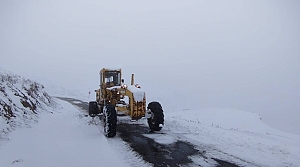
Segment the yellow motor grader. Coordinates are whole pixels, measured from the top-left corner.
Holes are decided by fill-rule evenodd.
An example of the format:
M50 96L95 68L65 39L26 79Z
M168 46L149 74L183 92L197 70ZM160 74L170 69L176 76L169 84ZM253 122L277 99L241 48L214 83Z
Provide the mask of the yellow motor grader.
M117 118L118 112L130 116L132 120L136 120L140 119L146 117L151 131L158 131L162 129L164 122L164 116L162 107L159 102L150 102L146 108L146 98L145 93L138 84L134 84L134 74L132 74L131 81L130 85L125 84L121 76L121 69L111 69L103 68L100 72L100 89L95 90L96 94L96 101L89 102L89 115L92 117L103 114L104 126L104 130L105 136L109 137L113 137L116 135L117 127Z

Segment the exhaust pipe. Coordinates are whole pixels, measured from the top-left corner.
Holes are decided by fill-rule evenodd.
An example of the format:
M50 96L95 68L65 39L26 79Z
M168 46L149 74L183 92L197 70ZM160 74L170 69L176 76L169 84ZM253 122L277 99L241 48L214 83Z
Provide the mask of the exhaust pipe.
M132 74L131 79L131 85L134 85L134 74Z

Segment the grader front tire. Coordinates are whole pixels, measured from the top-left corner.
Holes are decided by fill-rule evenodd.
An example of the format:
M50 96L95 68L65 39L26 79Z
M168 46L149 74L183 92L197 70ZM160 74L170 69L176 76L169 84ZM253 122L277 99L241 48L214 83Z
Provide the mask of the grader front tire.
M109 105L105 105L103 109L104 127L104 133L106 137L112 137L116 136L117 120L117 114L114 105L108 104Z
M149 127L151 130L152 131L160 131L162 128L162 126L159 126L164 124L164 116L162 107L160 103L158 102L153 102L149 103L147 108L151 110L152 114L151 118L148 118L148 123Z

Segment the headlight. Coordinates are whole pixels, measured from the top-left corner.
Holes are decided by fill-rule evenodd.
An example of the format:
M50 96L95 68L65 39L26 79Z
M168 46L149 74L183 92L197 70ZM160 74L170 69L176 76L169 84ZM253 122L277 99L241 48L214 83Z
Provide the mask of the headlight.
M135 83L135 87L140 88L141 88L140 85L136 84Z
M125 89L127 88L127 85L125 84L124 83L121 87Z

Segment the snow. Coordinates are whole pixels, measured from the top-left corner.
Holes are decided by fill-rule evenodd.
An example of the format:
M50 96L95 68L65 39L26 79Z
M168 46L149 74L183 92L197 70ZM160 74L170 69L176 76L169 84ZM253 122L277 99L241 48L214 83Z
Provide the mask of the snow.
M48 104L44 98L46 94L39 84L33 81L25 79L19 76L0 71L2 81L1 85L0 99L11 107L15 116L8 119L2 115L7 113L2 110L4 106L0 105L0 158L0 166L95 166L99 166L100 163L105 166L151 166L145 162L135 153L130 150L126 143L117 138L109 140L104 136L102 126L99 127L99 120L93 120L89 117L85 116L86 112L82 112L77 108L64 101L52 98ZM34 102L37 100L37 114L31 111L20 103L23 98L14 95L17 93L25 97L24 99L29 99ZM34 82L39 88L35 94L31 96L27 93L26 88ZM61 87L51 86L51 92L60 92ZM77 99L80 99L82 93L77 93ZM70 92L66 88L64 92ZM80 101L74 101L76 104Z
M122 87L120 86L113 86L105 89L109 90L118 89Z
M111 68L102 68L108 71L121 71L121 68L115 68L109 67Z
M0 88L1 88L0 95L0 117L4 124L0 124L1 125L0 138L6 138L6 134L15 129L21 127L30 127L32 123L38 122L38 113L43 112L49 112L49 110L55 108L56 104L51 98L45 91L42 85L38 83L31 80L20 77L20 76L9 73L1 69L0 74L0 81L1 79Z
M127 89L133 93L134 100L137 102L139 102L143 101L143 100L145 96L145 91L143 91L143 90L132 85L128 85L127 88ZM122 87L120 86L112 86L114 87L105 88L109 90L118 89Z
M64 101L56 100L61 106L61 108L51 114L49 113L40 115L39 124L36 124L29 129L20 129L11 133L9 141L2 142L0 150L0 158L1 156L0 166L72 166L76 167L89 166L99 166L100 164L103 166L145 166L146 164L141 161L132 153L131 161L137 165L133 165L125 158L129 158L130 154L130 150L123 144L114 144L117 142L122 143L119 138L108 140L98 128L99 127L89 125L89 118L79 116L81 112L75 107ZM125 153L119 150L127 150L127 155L124 156Z
M175 137L171 136L167 136L163 134L145 134L143 135L149 138L153 139L157 142L163 144L171 144L176 142L177 141Z
M130 2L96 1L34 1L24 4L13 0L0 2L1 10L0 66L8 69L23 75L32 75L36 77L28 77L44 85L45 89L39 89L39 96L43 97L43 90L54 97L64 97L73 98L87 102L95 100L94 89L99 87L99 71L103 67L121 67L125 79L134 72L147 95L147 103L159 100L165 111L165 125L161 134L144 135L160 143L167 144L180 140L191 142L197 149L206 151L205 156L220 157L225 160L236 162L242 166L300 166L300 112L300 68L299 53L300 1L249 1L230 2L226 1L165 1L134 1ZM86 112L57 99L57 106L45 103L37 107L36 114L21 104L21 100L43 101L36 97L21 98L14 93L28 93L21 87L29 88L32 81L28 82L19 77L12 77L21 81L12 85L0 79L0 148L0 166L78 166L82 163L86 166L148 166L120 138L107 139L103 137L103 128L98 123L83 115ZM215 163L194 155L191 159L202 166L213 166ZM14 114L11 118L6 118L3 102L11 106ZM133 89L135 100L140 100L144 94ZM108 155L101 157L108 150ZM114 164L108 164L112 159Z
M128 85L127 89L133 93L134 99L136 102L142 102L145 96L145 91L144 91L140 88L138 88L132 85Z
M78 108L64 101L55 98L56 107L49 107L39 108L37 115L31 115L31 117L22 117L21 111L16 114L14 129L4 130L10 127L1 116L0 123L1 131L7 133L0 138L0 166L20 166L24 167L35 166L130 166L152 166L143 160L137 153L133 152L129 146L117 136L114 138L106 138L103 133L103 128L99 120L86 117L86 111L82 111ZM216 157L243 166L288 166L295 167L300 166L300 135L293 134L278 130L271 127L263 122L261 116L255 113L230 108L194 109L184 109L176 108L170 103L162 103L165 113L165 125L160 133L154 134L143 134L144 136L152 139L161 144L171 144L177 141L186 141L194 145L196 149L205 150L205 157ZM191 158L194 162L203 166L216 166L215 162L204 159L198 156L192 156ZM82 96L82 89L73 91L72 96L64 95L70 97L80 100L88 101L88 98ZM53 93L62 91L67 92L72 92L66 88L53 86L45 89ZM135 98L144 95L145 91L131 86L129 90L133 90ZM10 98L15 102L19 102L19 98L14 96L12 91L5 90ZM156 91L164 95L165 101L172 94L167 91L160 90ZM22 82L18 81L15 87L17 88L23 86ZM146 120L141 120L144 125L147 126ZM62 94L51 94L54 96L59 96ZM0 98L6 100L3 96Z
M232 109L211 109L209 110L190 110L171 113L168 113L166 126L164 128L173 133L181 133L189 141L198 145L205 145L211 147L210 153L228 159L226 156L230 155L247 161L260 166L300 166L300 161L299 157L300 153L300 136L284 132L274 129L262 122L260 118L257 114L244 111L240 111ZM224 153L224 155L220 155L220 151Z

